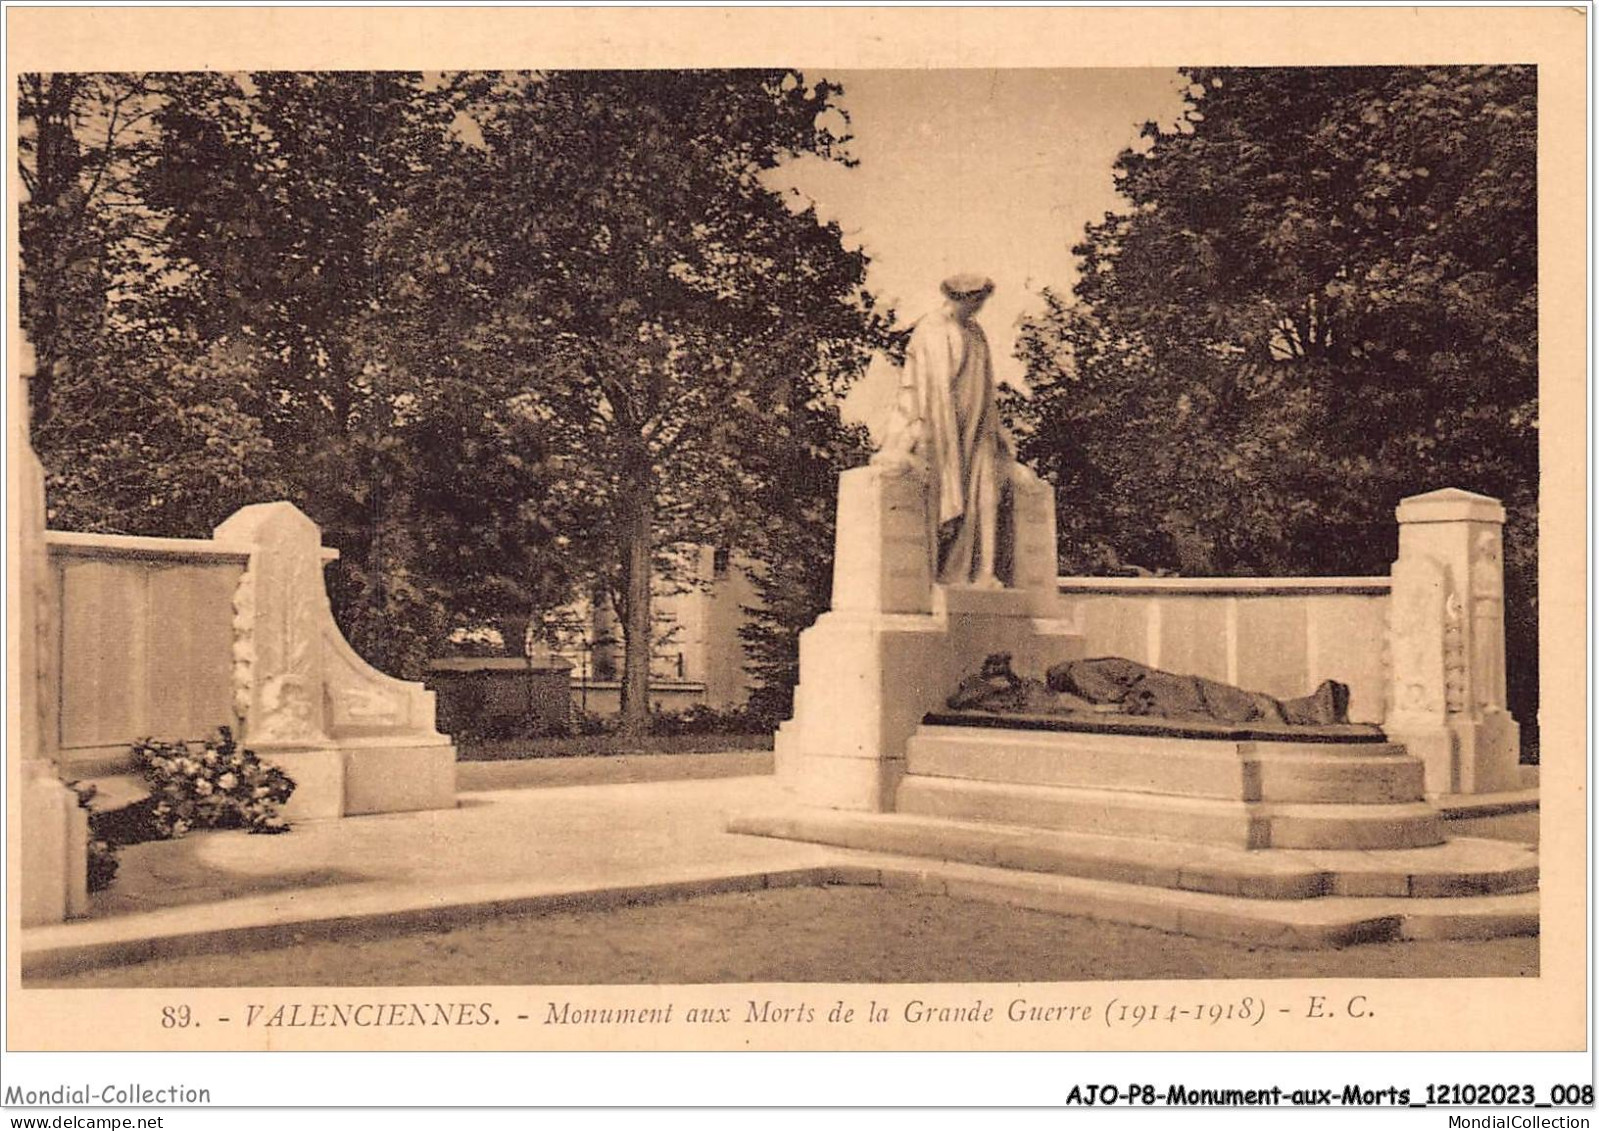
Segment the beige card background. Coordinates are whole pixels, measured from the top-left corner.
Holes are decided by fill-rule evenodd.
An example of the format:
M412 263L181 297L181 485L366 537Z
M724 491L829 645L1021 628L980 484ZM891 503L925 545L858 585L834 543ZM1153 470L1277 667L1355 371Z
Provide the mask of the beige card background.
M7 125L15 121L17 74L37 70L418 69L794 65L819 73L829 68L1178 66L1184 64L1397 64L1536 63L1539 69L1540 333L1542 415L1541 560L1543 751L1541 976L1533 980L1304 980L1000 986L417 987L388 990L93 991L23 990L18 975L16 900L7 899L7 1048L27 1050L725 1048L850 1049L1574 1050L1584 1048L1588 933L1585 595L1585 197L1588 133L1584 84L1586 15L1581 9L860 9L163 9L11 8L7 13ZM583 1006L732 1005L768 998L781 1004L807 1002L823 1016L835 1001L888 1005L894 1021L873 1026L820 1024L705 1033L686 1023L617 1032L538 1025L473 1029L260 1030L242 1034L162 1030L159 1006L181 1000L202 1014L260 1004L327 1001L491 1001L497 1015L540 1014L551 999ZM1098 1025L909 1026L898 1020L905 1003L1003 1005L1018 997L1040 1005L1237 1002L1246 995L1294 1010L1257 1027L1111 1029ZM16 326L15 197L7 206L9 327ZM1313 994L1326 998L1331 1018L1305 1017ZM7 858L15 862L16 819L10 813ZM6 159L16 168L14 135Z

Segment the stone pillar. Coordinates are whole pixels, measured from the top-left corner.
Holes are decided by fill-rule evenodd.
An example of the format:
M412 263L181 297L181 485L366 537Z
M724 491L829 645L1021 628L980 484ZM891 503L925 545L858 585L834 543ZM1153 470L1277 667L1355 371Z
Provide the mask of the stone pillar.
M245 506L215 530L216 540L250 545L249 563L234 597L234 707L243 741L263 757L281 766L297 783L284 814L292 820L454 807L456 748L435 729L435 695L420 683L395 679L369 666L351 647L335 624L323 580L323 564L333 552L323 550L318 527L289 502Z
M1029 468L1017 463L1010 466L1012 493L1014 540L1013 553L1013 584L1016 589L1043 594L1051 603L1058 598L1059 565L1054 490Z
M912 465L874 464L849 470L841 474L836 519L836 537L831 609L869 613L926 613L931 610L932 560L933 549L928 520L928 483L924 472Z
M314 523L289 502L244 506L214 530L216 540L251 544L250 560L235 596L234 708L240 727L240 739L263 758L282 767L297 785L284 814L293 820L343 815L344 758L327 731L324 700L325 670L320 602L325 601L320 532Z
M1403 499L1396 511L1400 529L1398 558L1393 569L1390 613L1391 697L1385 731L1424 761L1429 795L1510 791L1519 787L1519 727L1506 709L1502 531L1505 510L1497 500L1457 489L1445 489Z
M932 548L927 521L927 479L920 467L876 464L845 471L840 479L831 609L800 636L800 680L795 690L794 717L780 728L775 740L778 777L785 788L810 805L880 812L892 808L894 794L904 770L904 745L921 718L947 691L949 671L940 625L932 615Z
M20 788L13 813L18 819L22 925L29 926L57 923L87 910L87 812L78 806L76 794L63 783L52 756L55 746L49 703L45 641L56 604L45 542L46 511L43 468L30 443L27 377L33 370L32 351L23 339L17 375L8 389L10 469L9 603L13 636L8 650L11 664L8 724L12 740L9 746L20 769Z

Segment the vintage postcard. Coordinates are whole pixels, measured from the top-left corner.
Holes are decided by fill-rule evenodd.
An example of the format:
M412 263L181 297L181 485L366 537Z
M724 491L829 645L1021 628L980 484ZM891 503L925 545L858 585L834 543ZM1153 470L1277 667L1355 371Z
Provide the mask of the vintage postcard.
M668 9L40 8L8 8L6 1045L9 1051L1580 1051L1588 1026L1585 336L1586 12L1571 8ZM1356 1083L1345 1105L1592 1104L1533 1079L1420 1080ZM41 1076L7 1105L200 1105L200 1084L56 1096ZM1151 1085L1149 1104L1233 1103L1207 1093Z

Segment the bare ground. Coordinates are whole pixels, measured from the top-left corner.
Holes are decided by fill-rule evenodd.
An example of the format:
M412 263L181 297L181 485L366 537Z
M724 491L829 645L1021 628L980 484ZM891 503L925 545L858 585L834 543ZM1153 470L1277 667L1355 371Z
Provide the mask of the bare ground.
M1172 935L1158 931L945 897L871 888L833 887L722 894L678 902L490 919L467 927L412 934L353 933L347 940L308 942L268 951L175 957L27 982L30 987L186 987L348 985L692 984L758 982L1046 982L1209 978L1538 976L1538 938L1367 944L1334 951L1296 951Z

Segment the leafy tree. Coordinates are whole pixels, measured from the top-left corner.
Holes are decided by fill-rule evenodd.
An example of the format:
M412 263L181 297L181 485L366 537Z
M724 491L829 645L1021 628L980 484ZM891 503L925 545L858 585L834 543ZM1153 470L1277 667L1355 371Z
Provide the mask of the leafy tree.
M71 381L74 360L92 357L103 342L111 305L110 282L117 270L118 241L129 233L129 224L114 211L131 156L130 135L147 113L144 83L137 78L88 74L26 74L19 77L19 172L27 196L20 206L22 265L21 322L34 347L36 366L31 389L35 424L50 418L57 376Z
M616 605L629 641L648 642L650 574L671 569L674 545L762 541L761 516L798 460L829 460L826 404L855 373L884 326L863 290L864 257L843 249L840 233L766 188L763 175L795 155L849 160L827 123L838 88L790 73L313 74L40 76L24 89L36 205L23 226L29 327L40 339L42 405L67 405L39 447L57 476L51 489L73 526L200 534L254 493L291 498L342 552L329 584L343 629L375 663L411 676L450 627L497 619L517 642L530 611L561 605L580 583ZM627 649L626 710L636 726L646 711L649 647ZM104 203L79 207L85 189Z
M525 389L529 408L547 429L551 460L565 494L552 502L574 560L589 563L600 589L616 607L624 637L623 725L636 729L647 719L652 575L670 565L670 546L694 541L736 545L749 540L764 518L753 501L771 481L772 456L800 444L795 418L839 390L861 367L881 323L862 287L865 257L845 249L838 228L790 206L762 180L779 162L804 154L847 161L842 142L825 124L838 88L788 72L563 72L482 79L471 112L483 138L481 149L452 168L413 217L430 236L435 275L450 278L459 339L480 371Z
M745 546L757 564L750 577L760 604L745 607L745 623L740 627L753 684L748 706L751 716L775 725L792 714L792 695L799 678L798 634L830 607L838 478L841 471L866 461L870 445L863 428L842 426L834 405L807 410L803 420L810 442L781 452L781 464L769 465L757 503L764 520Z
M147 75L29 74L19 77L19 171L27 197L20 203L21 320L36 355L30 388L33 442L46 468L52 522L77 529L172 534L203 532L259 489L273 489L269 442L236 400L251 365L241 350L175 333L155 316L155 308L170 282L162 256L162 219L144 205L137 186L154 153L153 117L165 98L161 81Z
M499 612L507 599L548 595L563 571L550 568L551 539L534 537L521 515L540 500L537 423L514 406L513 391L483 379L442 330L448 312L429 283L426 250L407 221L407 211L462 151L455 127L462 91L415 73L270 73L172 76L158 116L160 149L143 182L143 199L169 217L165 233L170 256L181 266L183 284L166 295L162 317L201 340L243 345L256 361L246 405L273 449L286 495L307 510L342 554L328 581L340 622L354 644L380 666L414 678L451 627Z
M1191 68L1187 117L1175 131L1145 126L1142 146L1123 152L1115 169L1128 208L1088 227L1074 302L1057 293L1022 335L1020 350L1038 395L1010 406L1022 421L1023 451L1057 481L1067 568L1138 566L1196 573L1382 573L1395 555L1392 508L1404 494L1450 484L1505 499L1512 704L1524 720L1536 717L1536 72L1524 67L1438 68Z

